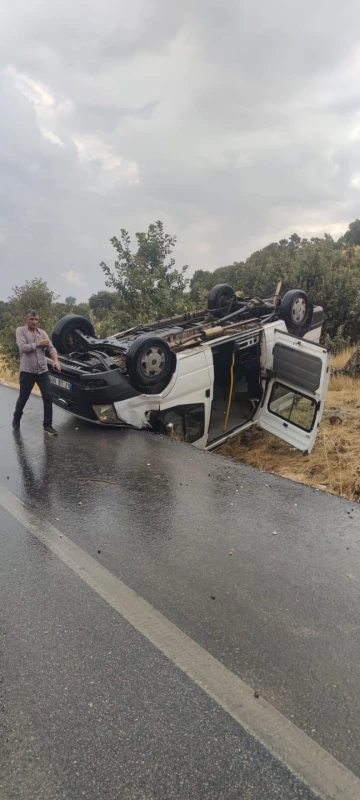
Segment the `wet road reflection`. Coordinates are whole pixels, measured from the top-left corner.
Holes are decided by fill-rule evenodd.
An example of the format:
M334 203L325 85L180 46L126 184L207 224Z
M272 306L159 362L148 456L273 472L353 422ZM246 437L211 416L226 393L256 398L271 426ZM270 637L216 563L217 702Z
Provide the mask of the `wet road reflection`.
M358 768L357 738L360 725L358 664L359 660L360 510L345 502L205 453L149 434L92 427L56 411L59 439L44 439L35 399L26 414L20 435L16 438L9 427L0 428L0 481L170 619L250 685L260 686L263 695L301 728L313 734L322 745L354 770ZM0 391L3 418L11 419L13 393ZM50 556L41 550L41 558L49 564Z

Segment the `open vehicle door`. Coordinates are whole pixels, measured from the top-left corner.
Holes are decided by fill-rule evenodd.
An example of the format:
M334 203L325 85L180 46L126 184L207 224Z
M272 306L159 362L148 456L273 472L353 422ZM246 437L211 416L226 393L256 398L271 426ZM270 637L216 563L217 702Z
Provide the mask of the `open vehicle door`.
M315 441L323 411L330 375L330 357L328 351L322 346L275 329L274 336L273 363L273 374L267 388L265 398L257 418L257 423L260 427L287 442L294 447L304 452L310 452Z

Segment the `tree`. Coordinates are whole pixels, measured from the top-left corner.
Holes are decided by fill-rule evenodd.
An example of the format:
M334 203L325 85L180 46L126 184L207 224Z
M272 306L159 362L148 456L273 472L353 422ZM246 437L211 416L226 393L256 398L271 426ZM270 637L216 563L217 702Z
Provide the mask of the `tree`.
M70 299L68 298L63 302L55 302L53 305L53 315L56 322L62 317L71 313L83 316L90 317L90 309L88 303L77 303L70 305L66 302ZM75 298L71 298L72 300Z
M125 327L184 312L191 304L190 295L184 293L190 281L185 277L187 266L183 266L180 271L175 269L175 261L171 256L177 238L165 233L163 223L159 221L150 225L147 233L136 233L137 251L132 253L129 233L122 228L120 238L112 237L111 242L117 254L113 271L102 261L101 266L107 278L106 285L117 291L117 302L114 307L119 327Z
M301 239L298 235L298 234L295 233L290 236L290 241L294 248L298 248L301 244Z
M214 279L214 273L203 270L196 270L190 281L190 295L195 307L199 309L206 306L208 293L216 282Z
M344 235L339 241L342 245L346 247L353 246L360 246L360 220L357 219L350 223L347 231Z
M0 330L1 330L5 327L6 321L6 314L8 313L9 309L9 303L5 301L0 301Z
M65 299L65 305L69 307L70 309L74 306L76 305L76 298L71 296L70 296L66 298Z
M9 299L8 305L8 309L5 316L5 324L0 333L0 342L1 354L6 366L13 370L19 367L19 356L18 349L16 345L15 334L16 328L24 323L24 318L25 312L29 309L35 309L39 314L41 327L47 330L49 337L55 322L54 313L54 305L55 295L49 288L46 282L39 278L28 281L22 286L15 286L12 295Z
M82 303L78 303L72 308L72 312L78 315L91 318L91 314L89 304L88 302L84 302Z
M96 319L101 321L109 312L115 308L118 301L118 292L110 292L105 290L101 290L89 297L89 306L94 315Z

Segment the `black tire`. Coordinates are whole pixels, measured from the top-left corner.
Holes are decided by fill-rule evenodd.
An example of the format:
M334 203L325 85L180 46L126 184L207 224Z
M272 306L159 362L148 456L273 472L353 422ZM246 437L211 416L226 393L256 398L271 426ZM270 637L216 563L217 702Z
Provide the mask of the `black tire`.
M209 293L208 298L208 309L211 310L219 309L228 306L233 297L235 293L233 288L226 284L220 284L213 287Z
M77 333L79 331L87 336L95 338L95 331L91 322L86 318L82 316L73 314L69 314L60 319L55 326L52 336L52 341L57 351L61 354L65 355L74 352L83 352L88 349L85 343Z
M294 332L301 330L306 324L308 320L310 308L310 303L307 294L301 290L289 290L282 299L279 310L279 315L285 322L289 330L296 331Z
M175 370L176 364L176 357L165 340L159 337L146 334L137 338L131 345L126 355L126 365L129 378L132 386L139 391L145 393L149 393L156 386L160 392L167 386Z

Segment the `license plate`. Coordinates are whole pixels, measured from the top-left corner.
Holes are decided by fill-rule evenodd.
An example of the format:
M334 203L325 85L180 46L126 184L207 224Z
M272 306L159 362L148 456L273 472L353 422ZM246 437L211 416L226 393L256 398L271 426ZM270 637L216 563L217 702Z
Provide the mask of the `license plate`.
M61 379L52 375L51 374L50 379L51 383L56 386L60 387L69 391L73 391L73 384L69 382Z

